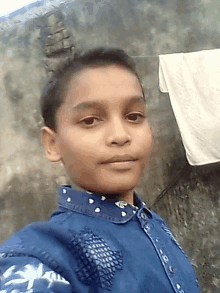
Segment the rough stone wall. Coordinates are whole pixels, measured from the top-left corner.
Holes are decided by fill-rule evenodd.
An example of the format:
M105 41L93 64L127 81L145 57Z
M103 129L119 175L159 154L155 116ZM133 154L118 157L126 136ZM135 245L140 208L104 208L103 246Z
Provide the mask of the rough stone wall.
M219 48L219 36L220 14L218 0L171 0L146 0L101 0L52 1L36 1L35 6L27 7L0 20L0 96L1 100L0 115L1 134L0 139L0 243L4 242L13 233L30 222L47 219L58 203L56 193L58 185L69 182L62 165L50 163L45 156L40 140L40 128L43 126L38 107L39 98L44 82L60 60L75 50L100 46L114 46L121 47L135 59L145 92L149 119L155 136L155 146L149 164L149 169L137 190L148 206L162 216L168 223L177 239L186 251L197 273L202 292L207 293L220 293L220 249L219 228L220 194L218 186L219 164L213 164L208 166L192 167L186 161L184 149L168 95L160 93L158 86L158 54L188 52Z

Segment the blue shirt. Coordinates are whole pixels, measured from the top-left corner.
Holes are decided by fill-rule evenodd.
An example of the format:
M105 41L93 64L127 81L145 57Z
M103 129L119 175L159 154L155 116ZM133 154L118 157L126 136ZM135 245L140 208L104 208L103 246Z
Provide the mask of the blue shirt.
M0 248L0 269L1 273L0 293L37 292L57 292L61 293L72 292L89 293L98 292L137 293L139 292L160 293L196 293L200 291L194 270L186 255L175 239L164 221L155 213L149 210L143 202L134 193L134 206L123 201L118 201L115 196L95 194L73 190L70 186L61 186L59 190L59 208L53 213L48 221L33 223L17 232L4 244Z

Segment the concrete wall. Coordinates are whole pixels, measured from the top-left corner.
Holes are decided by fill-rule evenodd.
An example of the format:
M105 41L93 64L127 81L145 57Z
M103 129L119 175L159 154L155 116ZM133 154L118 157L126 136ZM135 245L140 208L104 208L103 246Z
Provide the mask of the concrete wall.
M220 42L219 33L220 19L219 0L162 0L158 1L152 0L110 0L77 1L37 1L34 5L23 9L0 20L1 31L0 36L0 96L1 100L0 115L1 134L0 139L0 242L2 243L13 233L30 222L47 219L52 211L56 208L57 200L56 192L58 185L68 183L68 179L62 166L48 161L44 154L39 137L42 124L38 104L41 89L51 70L56 67L58 62L74 49L89 48L105 45L121 47L135 59L145 90L149 118L155 137L155 146L149 165L149 169L137 190L148 206L158 213L167 221L179 242L183 246L197 273L202 292L207 293L220 293L220 241L219 237L220 199L219 183L220 164L213 164L208 166L192 167L186 161L184 149L168 95L160 93L158 86L158 55L168 53L200 51L198 50L219 48ZM62 34L58 34L58 25L61 29ZM52 39L48 40L48 34L52 34Z

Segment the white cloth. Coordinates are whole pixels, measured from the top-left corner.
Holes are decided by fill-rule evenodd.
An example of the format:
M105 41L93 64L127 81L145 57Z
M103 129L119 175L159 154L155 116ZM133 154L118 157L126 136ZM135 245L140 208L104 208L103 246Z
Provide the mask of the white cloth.
M159 57L159 87L162 92L168 92L170 97L171 103L181 135L185 149L188 162L192 165L202 165L220 161L220 49L215 49L189 53L180 53L161 55Z

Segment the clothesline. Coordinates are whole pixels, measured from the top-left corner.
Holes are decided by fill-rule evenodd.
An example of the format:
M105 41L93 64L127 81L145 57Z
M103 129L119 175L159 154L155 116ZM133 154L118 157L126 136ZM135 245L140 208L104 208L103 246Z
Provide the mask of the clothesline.
M148 55L144 56L130 56L133 58L139 58L146 57L150 57L154 58L155 57L159 57L159 55Z

